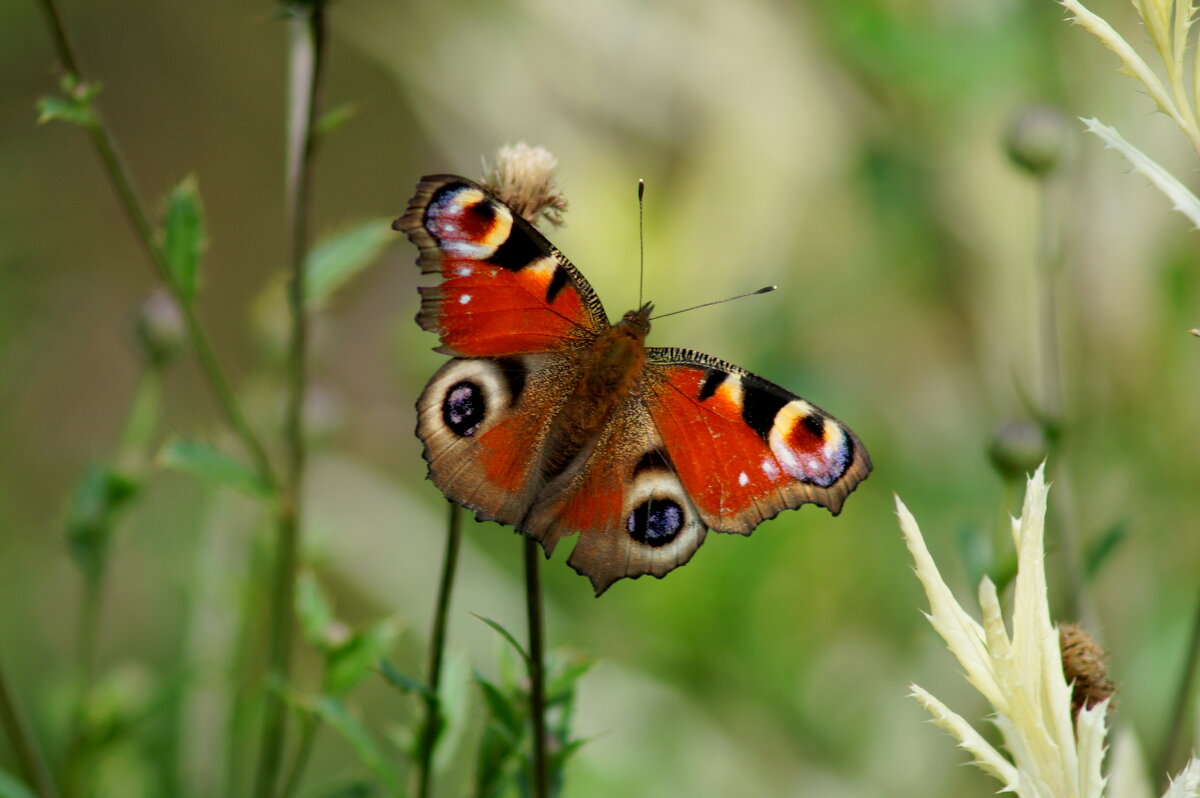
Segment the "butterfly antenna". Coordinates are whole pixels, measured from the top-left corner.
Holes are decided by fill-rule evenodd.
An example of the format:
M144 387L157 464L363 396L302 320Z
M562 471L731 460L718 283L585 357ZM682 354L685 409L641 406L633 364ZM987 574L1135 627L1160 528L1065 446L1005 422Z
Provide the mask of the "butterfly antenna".
M755 295L765 294L777 290L778 286L774 285L769 285L762 288L749 292L719 300L709 302L664 314L654 316L649 320L655 320L710 306L719 304Z
M644 244L643 201L645 186L644 180L639 178L638 193L639 215L639 294L637 307L642 307L644 279Z

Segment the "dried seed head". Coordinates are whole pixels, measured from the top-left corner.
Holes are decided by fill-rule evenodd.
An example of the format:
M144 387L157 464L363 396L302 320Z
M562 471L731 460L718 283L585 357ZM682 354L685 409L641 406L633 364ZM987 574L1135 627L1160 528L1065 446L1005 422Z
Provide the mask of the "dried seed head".
M1059 627L1060 646L1065 677L1072 686L1072 713L1077 716L1081 709L1091 707L1113 696L1116 691L1115 685L1108 677L1104 662L1107 655L1084 630L1074 624L1064 624Z
M485 185L503 201L535 227L543 220L555 226L562 225L562 214L567 210L567 203L554 184L554 174L557 168L557 159L546 149L539 147L531 147L523 143L503 146L498 151L495 164L484 181Z

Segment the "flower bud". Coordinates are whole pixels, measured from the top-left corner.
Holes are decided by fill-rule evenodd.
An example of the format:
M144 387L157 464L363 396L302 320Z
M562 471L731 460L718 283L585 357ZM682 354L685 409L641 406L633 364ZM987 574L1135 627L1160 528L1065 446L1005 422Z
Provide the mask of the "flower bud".
M1005 134L1004 143L1008 155L1014 164L1032 175L1042 177L1054 171L1067 147L1070 135L1067 119L1057 107L1046 105L1034 105L1018 111L1011 119Z
M186 336L182 314L176 302L165 289L157 289L143 303L135 320L135 336L147 363L154 368L160 368L167 364L182 347Z
M1032 421L1005 421L995 432L990 443L988 453L992 465L1001 476L1007 479L1018 480L1034 470L1046 459L1048 446L1045 434L1042 427Z

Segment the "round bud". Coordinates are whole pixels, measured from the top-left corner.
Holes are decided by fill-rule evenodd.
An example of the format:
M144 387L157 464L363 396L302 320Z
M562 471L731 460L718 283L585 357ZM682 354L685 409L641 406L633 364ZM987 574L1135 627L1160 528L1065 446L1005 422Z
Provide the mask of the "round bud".
M1018 480L1034 470L1046 459L1048 447L1045 434L1040 425L1030 421L1010 421L1001 424L992 437L988 452L991 463L1000 475L1007 479Z
M1067 148L1070 134L1067 118L1057 107L1046 105L1033 105L1016 112L1010 121L1005 134L1004 143L1008 156L1015 165L1035 176L1044 176L1054 171Z
M148 364L156 368L160 368L169 362L185 343L186 335L182 314L174 298L164 289L157 289L145 300L138 312L135 322L135 335L140 348Z

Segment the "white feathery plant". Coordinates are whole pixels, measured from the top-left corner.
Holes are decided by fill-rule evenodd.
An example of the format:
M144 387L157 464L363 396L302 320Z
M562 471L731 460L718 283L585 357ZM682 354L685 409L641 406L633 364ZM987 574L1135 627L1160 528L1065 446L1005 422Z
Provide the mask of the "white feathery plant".
M1132 0L1162 64L1165 82L1124 38L1104 19L1088 9L1079 0L1058 0L1072 15L1072 21L1087 30L1119 58L1122 64L1120 72L1138 80L1161 111L1173 120L1188 139L1194 151L1200 157L1200 117L1197 113L1197 102L1200 98L1200 59L1192 52L1190 69L1188 49L1191 29L1197 8L1195 0ZM1171 200L1174 209L1188 217L1196 228L1200 228L1200 199L1164 168L1121 136L1116 129L1093 118L1082 120L1089 130L1123 155L1136 170L1148 178Z
M1043 464L1029 480L1021 517L1013 520L1012 529L1018 557L1010 635L1003 618L995 585L985 577L978 590L983 623L976 621L955 599L926 547L916 520L897 496L896 503L899 522L930 605L927 617L963 667L967 680L991 703L1008 757L992 745L964 719L923 688L912 684L912 694L931 713L934 722L959 740L959 745L974 757L974 763L1003 783L1002 790L1026 798L1104 798L1108 780L1102 768L1106 745L1109 698L1080 704L1077 714L1072 709L1072 685L1065 676L1059 631L1051 622L1044 565L1044 525L1047 491ZM1193 758L1170 786L1163 798L1200 798L1200 760Z

